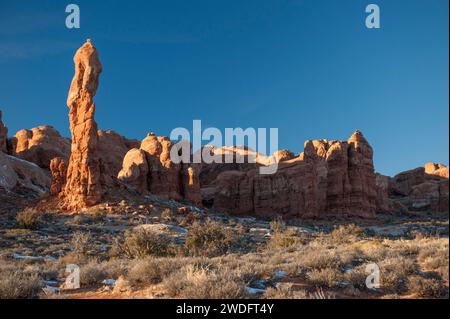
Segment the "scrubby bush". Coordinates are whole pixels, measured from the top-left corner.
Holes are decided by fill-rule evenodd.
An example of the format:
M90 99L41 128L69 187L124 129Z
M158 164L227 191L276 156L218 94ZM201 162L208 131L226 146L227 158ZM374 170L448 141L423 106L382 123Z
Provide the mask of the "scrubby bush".
M195 265L190 264L182 268L170 276L164 281L164 285L170 296L175 297L197 299L233 299L244 298L248 295L245 290L245 284L242 279L237 276L230 270L224 267L216 268L211 268L206 265Z
M195 256L203 256L212 257L227 253L231 246L235 240L233 232L229 229L225 228L223 224L210 220L203 224L196 221L190 228L186 238L184 247L186 252L190 255Z
M364 234L364 230L360 227L356 225L352 224L348 225L340 225L332 230L330 234L330 239L331 239L333 243L338 244L348 243L353 242L357 240Z
M441 281L435 278L426 278L419 276L411 276L408 280L407 284L407 288L409 292L414 294L419 297L426 298L437 298L444 297L446 294L448 297L448 287L447 290Z
M262 297L262 298L267 299L309 299L309 294L304 290L294 290L291 288L286 286L282 286L278 288L270 287L268 288Z
M129 270L126 277L131 283L136 284L142 283L145 284L156 284L162 282L164 278L168 277L171 274L176 271L180 268L185 264L181 259L175 258L160 258L148 257L141 260L136 260Z
M80 284L83 285L93 285L101 283L103 280L107 279L108 275L107 271L105 269L104 265L96 261L92 261L81 267L80 272Z
M302 244L303 243L302 238L298 237L293 231L289 230L281 230L283 231L278 230L273 233L270 240L268 244L268 249L279 248L287 248L298 244Z
M168 208L165 208L161 213L161 219L166 222L170 222L173 221L174 217L174 215L172 209Z
M285 231L286 229L286 225L282 218L278 218L273 220L270 222L270 229L272 233L281 233Z
M137 258L144 258L148 256L169 256L174 254L174 250L171 239L167 235L155 232L155 231L143 229L138 229L134 230L130 230L126 232L123 238L118 238L114 244L112 251L113 256L123 256L130 259Z
M94 249L94 242L93 238L91 234L87 232L74 232L72 236L71 243L71 248L74 253L80 256L86 256L89 252L90 251Z
M1 267L4 268L0 270L0 299L26 299L37 298L39 294L40 290L42 286L39 276L35 273L26 272L22 269L14 267Z
M35 229L42 225L43 222L41 213L35 210L28 208L16 214L16 223L21 227L27 229Z
M333 268L326 268L322 269L314 269L308 273L308 281L312 283L314 286L332 288L338 285L343 278L343 276L339 269Z
M405 285L408 277L414 275L417 271L417 266L414 260L406 257L398 256L399 257L388 258L384 260L381 260L378 264L380 268L380 274L381 288L385 290L395 292L399 292L404 291Z

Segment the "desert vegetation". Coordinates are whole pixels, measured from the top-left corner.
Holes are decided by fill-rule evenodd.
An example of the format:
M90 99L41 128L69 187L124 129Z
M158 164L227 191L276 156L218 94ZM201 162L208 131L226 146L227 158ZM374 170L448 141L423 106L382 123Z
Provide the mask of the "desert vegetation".
M68 216L53 214L40 214L27 210L16 214L15 223L9 218L2 218L1 239L0 298L89 298L93 297L120 298L291 298L311 299L351 298L448 298L449 248L447 217L410 216L388 228L392 233L386 232L386 224L379 221L351 223L341 222L262 220L251 218L235 218L213 213L179 214L176 209L152 206L145 217L133 215L91 214ZM65 266L73 262L81 267L80 290L62 290L66 275ZM371 263L378 265L380 272L380 288L368 289L365 283L368 273L365 266Z

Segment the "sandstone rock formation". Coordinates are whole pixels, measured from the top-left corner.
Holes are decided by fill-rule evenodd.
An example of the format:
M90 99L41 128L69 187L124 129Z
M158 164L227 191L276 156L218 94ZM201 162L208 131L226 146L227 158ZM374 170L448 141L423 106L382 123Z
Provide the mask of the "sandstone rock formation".
M47 193L50 186L50 177L48 173L33 163L8 155L0 151L0 188L7 191L24 195L31 197L35 197Z
M63 186L64 187L66 183L67 167L67 163L65 158L58 157L51 159L50 165L50 169L52 178L51 182L50 193L55 196L60 194L63 190Z
M146 153L147 161L149 165L148 187L148 191L153 194L157 194L163 198L178 200L182 199L180 187L181 186L180 177L180 164L173 163L170 159L170 150L172 146L172 143L168 137L158 137L150 133L141 143L141 149Z
M381 212L386 213L391 212L393 208L392 199L391 201L389 192L391 187L391 177L387 176L377 173L376 176L376 184L377 196L376 200L377 212Z
M201 166L189 165L183 164L181 169L182 179L182 187L181 189L183 198L192 203L199 205L202 201L200 184L199 175L199 171Z
M170 152L173 144L168 137L158 136L150 132L145 139L141 142L140 149L132 149L126 155L123 162L122 168L118 175L118 179L135 189L140 193L144 193L148 192L159 196L166 199L180 200L185 199L194 203L201 203L201 198L198 174L198 170L192 166L182 163L174 163L170 158Z
M128 151L133 148L139 148L140 144L137 140L130 140L114 131L110 130L104 131L99 129L98 134L98 153L101 163L101 176L102 174L101 183L107 187L114 187L117 176L122 167L123 160Z
M15 136L9 139L10 150L10 154L34 163L43 168L48 169L50 168L50 161L56 157L68 158L70 154L70 141L66 138L62 137L57 130L50 126L41 126L26 130L21 130L16 133Z
M426 163L424 167L425 170L425 174L429 175L433 175L448 179L449 177L449 167L442 164L438 164L430 162L428 163Z
M147 191L147 181L149 169L147 160L145 152L140 149L134 148L128 151L123 160L122 168L118 174L118 179L136 190L141 194L145 194Z
M65 206L69 209L77 209L96 204L101 200L103 191L101 185L101 170L98 149L98 140L97 125L94 119L95 105L93 100L98 86L99 76L102 70L97 51L90 41L89 39L76 53L74 58L75 68L75 73L68 96L67 104L70 109L69 115L71 136L71 153L67 170L67 180L63 192L63 198Z
M0 109L0 152L8 153L7 152L7 136L8 130L5 126L2 121L2 112Z
M415 169L403 172L390 179L389 188L389 197L391 202L400 204L410 210L415 211L444 212L448 212L449 208L449 183L448 179L449 173L449 168L441 164L427 163L424 167L420 167Z
M361 133L357 130L346 142L322 140L305 141L305 151L296 158L278 163L277 173L270 175L261 175L257 168L244 171L231 170L220 173L215 180L208 185L202 185L207 203L211 205L216 209L236 214L294 217L356 216L363 217L374 217L376 209L376 200L377 196L376 181L372 159L373 153L372 149Z
M213 201L213 207L218 210L240 215L275 216L282 216L287 218L294 217L315 217L319 215L317 195L318 197L317 181L314 169L314 163L304 161L297 159L279 165L277 173L270 175L260 175L258 169L246 171L227 171L220 174L214 183L214 192L210 193L208 197L205 193L205 198ZM211 188L206 190L211 192Z

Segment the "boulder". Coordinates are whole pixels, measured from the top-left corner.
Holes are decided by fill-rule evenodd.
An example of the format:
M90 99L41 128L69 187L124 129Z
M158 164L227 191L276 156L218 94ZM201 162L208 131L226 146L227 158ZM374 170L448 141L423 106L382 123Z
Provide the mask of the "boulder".
M147 177L149 169L145 152L142 150L137 148L133 148L127 152L123 160L122 168L118 174L118 179L138 191L139 193L144 194L147 192Z
M17 193L30 196L35 197L48 193L51 181L50 176L46 171L35 164L9 155L2 152L0 152L0 188L13 193Z
M421 167L400 173L390 180L389 191L389 195L392 201L402 204L408 209L413 211L434 212L449 212L448 175L448 167L442 164L428 163Z

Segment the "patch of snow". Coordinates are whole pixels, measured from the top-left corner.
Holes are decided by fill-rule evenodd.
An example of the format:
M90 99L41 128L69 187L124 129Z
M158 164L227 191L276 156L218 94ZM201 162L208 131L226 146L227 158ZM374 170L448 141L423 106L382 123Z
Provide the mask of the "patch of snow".
M251 294L252 295L262 294L266 292L266 290L265 289L261 289L249 287L245 287L247 293Z
M42 257L44 256L26 256L16 253L14 253L13 256L14 259L21 260L41 261L43 260L50 261L54 261L58 260L54 257L50 256Z
M288 275L287 272L280 270L279 270L275 272L275 278L283 278L287 276Z
M116 280L114 279L106 279L102 281L102 283L108 286L114 286L116 282Z

